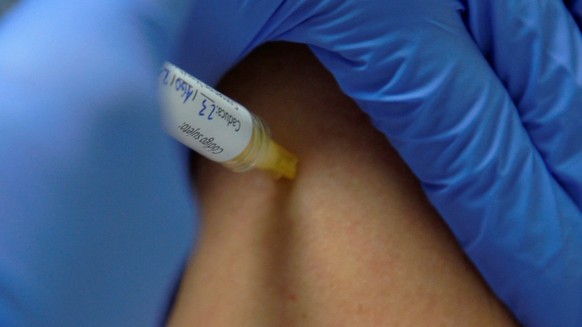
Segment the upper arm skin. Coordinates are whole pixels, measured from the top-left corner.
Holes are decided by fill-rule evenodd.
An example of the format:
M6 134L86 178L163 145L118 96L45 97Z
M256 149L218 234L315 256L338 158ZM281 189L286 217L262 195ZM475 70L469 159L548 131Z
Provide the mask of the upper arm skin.
M427 202L416 180L382 135L373 128L365 115L341 93L333 79L304 47L286 44L264 46L256 51L225 77L219 88L264 119L272 129L274 139L299 156L298 176L294 181L273 180L267 173L256 171L238 175L204 159L199 159L194 170L196 186L202 205L202 239L184 279L172 317L170 326L510 326L515 322L490 291L465 257L441 219Z

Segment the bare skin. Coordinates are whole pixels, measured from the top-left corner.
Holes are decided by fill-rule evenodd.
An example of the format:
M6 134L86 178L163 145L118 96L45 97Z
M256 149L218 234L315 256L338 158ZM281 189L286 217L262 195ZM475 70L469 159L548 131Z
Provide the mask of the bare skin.
M300 160L297 177L294 181L275 180L261 170L238 175L204 159L198 159L194 170L196 187L201 203L203 228L197 250L185 275L169 326L512 326L516 323L491 292L462 252L440 217L427 202L415 178L382 135L372 127L367 117L341 92L331 76L304 47L290 44L267 45L248 57L222 81L220 89L263 118L271 127L274 139L296 154Z

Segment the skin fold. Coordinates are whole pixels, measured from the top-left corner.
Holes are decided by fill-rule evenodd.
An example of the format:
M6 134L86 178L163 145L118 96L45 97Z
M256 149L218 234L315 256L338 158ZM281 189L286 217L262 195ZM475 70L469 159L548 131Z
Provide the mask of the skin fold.
M280 43L263 46L250 55L225 77L219 86L221 91L244 105L270 125L274 139L299 157L298 174L294 181L275 180L262 171L237 174L205 159L196 158L193 167L194 184L201 204L202 225L200 239L185 275L169 322L172 326L515 326L513 318L496 298L464 255L444 223L425 198L416 179L388 143L350 99L343 95L331 76L304 46Z

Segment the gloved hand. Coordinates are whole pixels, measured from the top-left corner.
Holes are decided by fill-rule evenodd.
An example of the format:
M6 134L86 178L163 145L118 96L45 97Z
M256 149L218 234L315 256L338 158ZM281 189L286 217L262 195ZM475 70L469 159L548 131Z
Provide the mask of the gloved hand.
M190 1L121 1L117 0L81 1L52 0L48 1L22 1L0 20L0 326L151 326L161 324L191 247L195 230L194 209L190 195L184 155L160 127L156 79L162 63L174 43Z
M342 89L359 103L417 174L431 200L452 228L464 248L496 292L521 321L529 325L575 325L580 323L582 272L580 209L582 205L581 145L576 136L582 113L575 110L581 103L580 35L562 2L493 1L385 1L323 0L275 1L199 0L191 14L173 2L117 1L87 2L56 0L23 5L0 28L0 132L0 151L11 159L0 161L0 215L7 217L0 227L2 314L17 322L95 317L127 322L141 318L150 322L160 317L160 308L187 244L188 208L176 153L159 133L154 112L154 72L177 25L177 12L188 13L189 28L174 62L210 84L254 47L269 40L286 40L307 43L338 80ZM148 238L155 237L161 246L171 247L171 235L176 242L173 249L156 247ZM64 275L56 270L70 264L72 268ZM122 297L123 307L107 302ZM581 8L578 2L570 2L571 9ZM64 62L76 69L62 69ZM84 284L100 282L99 288Z
M495 292L508 306L522 323L529 326L582 326L582 43L580 33L573 18L581 16L581 1L570 1L566 6L562 1L448 0L319 0L276 1L198 0L177 65L212 84L232 65L259 44L273 40L284 40L309 44L319 59L334 75L343 90L356 101L399 152L420 180L430 200L446 220L464 249Z

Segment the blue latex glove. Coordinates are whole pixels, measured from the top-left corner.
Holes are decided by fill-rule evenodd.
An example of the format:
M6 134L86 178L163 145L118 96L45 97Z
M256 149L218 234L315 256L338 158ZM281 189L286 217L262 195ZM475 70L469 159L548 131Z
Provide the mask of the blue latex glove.
M45 1L23 1L0 20L0 326L152 326L161 324L191 247L195 226L184 153L161 130L156 94L156 79L163 59L174 42L190 1L49 0Z
M210 83L256 46L269 40L285 40L309 44L322 63L333 73L343 90L356 101L396 148L420 180L430 200L446 220L465 250L492 288L523 324L530 326L582 326L582 40L573 17L580 18L581 2L506 0L368 0L224 1L200 0L191 19L190 33L185 39L179 65Z
M178 64L212 84L232 65L259 44L271 40L289 40L310 44L319 58L334 73L342 88L366 110L421 180L431 200L446 219L463 246L494 289L521 321L529 325L573 326L581 324L582 235L581 146L576 135L582 112L574 110L581 105L580 35L562 2L498 1L375 0L275 1L200 0L191 15ZM111 1L90 2L54 0L30 2L0 26L0 150L4 157L0 162L0 257L1 318L23 325L82 323L129 325L147 325L159 320L188 245L191 223L184 174L177 154L159 132L155 104L155 71L179 23L177 12L188 13L174 1ZM567 6L579 14L580 3L570 1Z

